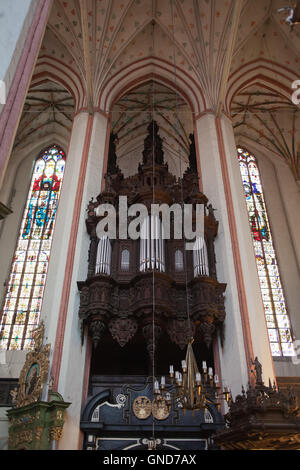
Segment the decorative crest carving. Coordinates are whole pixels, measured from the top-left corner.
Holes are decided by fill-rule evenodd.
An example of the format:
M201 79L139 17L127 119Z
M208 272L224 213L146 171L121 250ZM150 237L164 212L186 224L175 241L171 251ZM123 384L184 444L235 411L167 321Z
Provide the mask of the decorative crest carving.
M27 353L25 363L21 371L19 382L19 388L15 403L17 408L40 400L44 384L48 380L50 344L43 346L44 326L42 321L38 328L34 332L34 350Z
M139 396L134 400L133 405L133 411L135 416L139 419L146 419L151 415L152 409L152 404L150 400L147 396Z
M110 138L109 147L108 158L107 173L111 175L116 174L121 172L121 171L117 164L116 145L116 141L118 140L118 136L112 132L111 131Z
M190 337L194 337L195 333L195 326L192 322L189 326L189 322L185 319L173 319L168 322L167 330L171 340L178 345L182 351L187 345ZM191 332L188 331L190 326Z
M122 348L126 344L132 339L136 332L138 327L137 322L129 318L116 318L111 321L109 325L109 330L112 336L119 344Z

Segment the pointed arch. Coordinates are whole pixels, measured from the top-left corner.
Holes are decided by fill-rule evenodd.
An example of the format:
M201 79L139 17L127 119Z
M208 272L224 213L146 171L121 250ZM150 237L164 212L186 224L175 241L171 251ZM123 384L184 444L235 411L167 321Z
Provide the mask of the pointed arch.
M271 350L273 356L294 356L294 348L290 320L288 315L285 298L282 286L277 258L273 242L264 196L259 169L255 156L249 152L244 148L238 147L237 151L247 208L252 239L265 314Z
M112 76L102 85L97 102L99 107L103 112L108 113L111 109L113 105L124 93L140 84L151 80L155 80L173 89L183 96L189 104L192 111L196 116L206 110L206 102L202 91L198 84L183 70L178 67L176 69L177 72L175 80L174 71L174 65L162 59L154 57L147 58L138 60L129 64Z
M75 110L77 111L85 106L86 106L86 97L85 86L81 76L69 66L67 67L65 63L56 58L44 55L38 59L32 79L31 83L31 87L35 86L41 83L45 80L53 81L61 85L69 91L73 98L75 103Z
M225 111L230 114L232 102L235 96L242 90L252 85L259 85L291 100L291 96L293 92L291 86L292 82L298 79L294 71L275 62L261 58L260 59L249 62L238 69L230 75L228 82L225 104Z

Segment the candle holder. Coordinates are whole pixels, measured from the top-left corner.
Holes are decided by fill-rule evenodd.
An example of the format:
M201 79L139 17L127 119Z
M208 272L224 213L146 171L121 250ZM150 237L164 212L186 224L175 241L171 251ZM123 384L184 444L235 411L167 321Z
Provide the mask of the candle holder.
M182 371L174 371L174 366L170 365L169 373L171 385L170 393L166 389L166 383L165 376L161 377L161 385L156 379L154 383L154 401L158 409L168 409L170 413L172 399L178 408L182 408L185 413L188 410L202 410L206 408L207 403L215 404L220 410L220 400L223 399L230 404L231 397L231 393L226 386L224 392L220 393L219 380L218 376L214 372L212 367L207 368L207 364L203 360L202 367L202 374L199 372L197 363L194 354L192 346L193 338L188 341L186 356L185 360L181 360Z

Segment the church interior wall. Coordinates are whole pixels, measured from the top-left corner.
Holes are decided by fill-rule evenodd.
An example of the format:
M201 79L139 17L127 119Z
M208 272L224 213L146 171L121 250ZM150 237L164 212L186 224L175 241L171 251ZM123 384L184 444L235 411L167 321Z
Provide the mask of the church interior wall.
M225 338L223 349L219 349L222 374L222 381L230 383L234 393L239 393L241 382L246 384L248 379L243 336L238 299L234 266L228 221L226 203L219 158L219 152L215 127L215 116L212 114L201 117L196 123L197 127L197 132L200 144L200 159L201 171L203 182L203 191L213 206L216 210L215 216L219 223L218 234L215 241L215 245L217 264L217 274L219 282L224 282L228 284L225 293L226 320L224 332ZM235 364L234 368L230 365Z
M68 307L64 340L64 345L59 384L59 391L63 396L66 401L72 402L68 414L68 419L65 424L66 430L60 444L64 448L74 448L78 445L80 412L82 403L82 393L85 365L86 341L82 347L80 325L78 317L79 299L79 294L77 286L77 281L86 279L87 274L89 242L89 237L86 231L85 221L87 204L92 197L96 197L99 193L101 189L102 174L106 139L107 125L107 119L102 115L96 112L94 119L82 200L79 212L79 221L74 258L71 286L68 303ZM51 314L47 308L47 304L45 302L43 311ZM51 317L52 329L57 323L57 319L52 322ZM54 346L54 338L52 334L51 342ZM49 288L48 299L51 295L51 288ZM63 284L63 278L59 281Z
M30 27L38 2L37 0L22 0L22 3L18 0L4 0L1 2L0 13L0 55L1 59L0 64L0 80L4 80L6 85L6 94L8 94L13 77L26 39L27 33Z
M45 322L47 341L54 345L57 329L57 324L63 285L68 249L70 233L72 228L72 221L78 181L80 169L84 140L88 117L87 113L81 113L75 117L73 124L69 145L66 151L66 166L57 215L50 260L48 270L48 278L45 290L41 315Z
M23 350L19 351L11 350L6 351L0 351L0 379L14 379L20 375L23 366L25 362L26 355L26 351ZM9 408L5 406L0 406L0 450L7 450L8 440L8 436L9 422L8 417L6 413Z
M226 117L222 117L222 127L229 180L230 190L232 197L232 201L236 226L239 254L241 262L242 275L246 298L246 307L249 319L250 339L252 343L254 357L260 357L263 362L264 378L267 383L269 379L274 380L274 370L268 338L263 305L260 292L260 287L258 279L252 240L250 235L248 215L244 199L244 194L239 166L236 151L236 142L233 131L231 120ZM225 180L223 185L227 186ZM256 334L259 330L259 335Z
M283 162L273 156L268 154L268 150L258 144L254 144L246 139L242 141L238 140L241 146L243 146L253 153L257 159L260 171L267 210L275 249L277 257L288 310L292 325L294 336L296 340L300 337L300 319L299 314L300 294L299 290L300 280L299 266L297 252L299 245L295 240L300 238L299 225L299 212L295 207L291 218L290 206L298 203L298 208L300 203L300 191L290 169L285 162ZM294 365L290 358L275 358L274 365L277 376L300 376L300 371L299 365Z

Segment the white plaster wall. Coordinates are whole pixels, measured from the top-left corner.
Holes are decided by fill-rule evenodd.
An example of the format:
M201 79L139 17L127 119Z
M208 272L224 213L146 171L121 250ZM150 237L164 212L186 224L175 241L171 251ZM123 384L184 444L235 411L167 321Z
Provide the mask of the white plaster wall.
M290 169L286 164L278 159L273 159L274 161L275 171L277 176L278 186L282 200L282 205L286 215L287 225L291 239L291 242L293 246L295 261L297 262L298 270L300 270L300 194L300 187L298 186Z
M300 201L300 192L290 169L287 164L274 155L269 155L268 151L259 145L245 139L239 139L239 144L247 149L254 154L258 162L272 235L274 247L276 252L280 273L281 280L284 291L287 307L291 322L293 333L296 339L300 339L300 316L299 312L300 298L300 278L299 263L300 233L300 213L299 209ZM277 376L300 376L300 365L293 364L291 358L274 358L275 371Z
M8 280L10 271L11 264L13 259L18 234L28 192L32 171L34 159L32 155L28 155L18 164L17 160L12 158L10 167L11 171L10 178L5 180L3 194L5 191L7 197L1 201L10 203L9 204L14 213L12 213L0 222L0 258L1 262L0 271L0 283L1 301L3 301L6 289L5 284ZM2 193L1 191L0 200L1 199Z
M240 393L242 383L246 386L248 379L242 328L239 307L238 296L228 220L225 196L223 184L219 153L215 122L215 116L211 114L204 115L196 122L199 144L200 163L203 185L203 191L216 210L215 216L219 223L219 228L217 237L215 242L215 246L217 265L217 273L218 281L227 284L225 295L226 318L225 323L225 340L223 348L220 351L220 358L223 384L231 387L233 395Z
M67 260L68 248L72 224L74 206L84 144L88 117L88 113L81 113L74 118L72 131L67 156L64 178L58 210L49 266L47 280L42 308L41 317L45 323L45 342L51 343L50 362L50 370L51 368L53 352L57 331L57 327L65 270ZM79 329L72 338L73 348L73 359L77 369L69 383L69 389L60 386L58 390L66 401L71 401L72 405L68 409L66 413L66 422L72 422L73 410L73 403L72 390L78 393L78 389L82 387L82 379L79 372L82 367L84 359L84 351L81 346L79 338L80 334ZM69 433L74 437L78 434L78 426ZM77 383L73 384L73 379L77 380Z
M88 117L88 113L81 113L74 118L72 131L66 157L66 164L64 177L58 209L54 233L48 270L46 287L44 293L44 297L41 316L45 323L45 340L51 343L53 349L56 336L56 330L62 292L63 282L67 257L69 240L72 223L73 213L80 168L86 128Z
M9 408L5 407L0 407L0 451L3 450L7 450L8 444L8 431L9 423L8 418L6 412Z
M222 121L222 127L229 178L237 230L238 234L238 239L242 268L249 318L254 357L257 357L262 364L264 380L268 384L269 378L274 381L274 371L273 362L270 349L266 323L265 316L255 258L252 240L249 225L248 214L245 201L244 193L237 155L236 146L233 130L232 123L227 117L223 116Z
M9 350L11 351L6 351L0 350L0 378L9 379L16 379L19 377L20 373L25 361L26 352L17 350L15 351Z
M38 0L1 0L0 5L0 80L4 80L6 85L6 93L7 95L17 66L17 65L21 55L28 31L32 22L38 2ZM3 107L0 105L0 113Z

